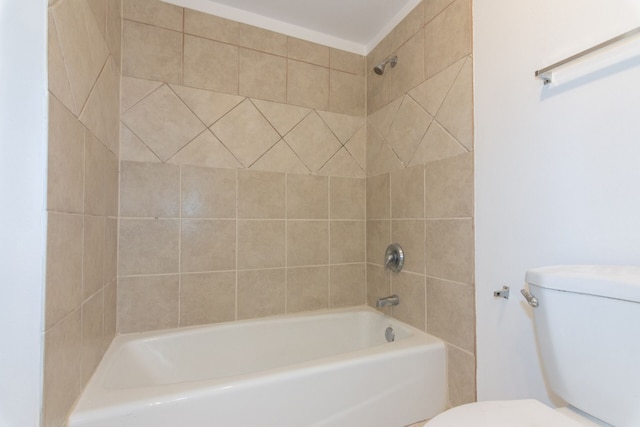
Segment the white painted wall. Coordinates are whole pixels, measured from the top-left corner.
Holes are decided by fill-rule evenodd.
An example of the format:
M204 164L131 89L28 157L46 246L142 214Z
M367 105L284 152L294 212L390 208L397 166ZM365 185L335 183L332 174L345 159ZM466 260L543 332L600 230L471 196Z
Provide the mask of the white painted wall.
M534 71L640 25L640 2L636 0L539 0L532 2L505 0L475 0L474 4L476 243L478 394L479 400L533 397L550 402L541 374L528 306L523 303L519 293L526 269L550 264L599 263L640 265L640 48L632 60L575 83L546 88L533 77ZM492 292L504 285L512 286L512 297L509 301L493 299Z
M46 94L47 88L46 65L46 22L47 0L0 0L0 284L0 427L36 427L40 425L42 366L42 341L45 237L46 157L47 132L46 117Z

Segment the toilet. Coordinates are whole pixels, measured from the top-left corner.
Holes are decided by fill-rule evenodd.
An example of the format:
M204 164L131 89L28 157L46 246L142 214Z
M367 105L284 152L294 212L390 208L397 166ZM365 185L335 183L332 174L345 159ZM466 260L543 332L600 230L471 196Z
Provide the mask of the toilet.
M535 400L490 401L467 404L445 411L426 423L425 427L580 427L590 426L640 427L640 267L610 266L554 266L529 270L525 275L529 290L522 291L533 310L534 326L544 374L548 384L555 394L568 403L568 407L553 409Z

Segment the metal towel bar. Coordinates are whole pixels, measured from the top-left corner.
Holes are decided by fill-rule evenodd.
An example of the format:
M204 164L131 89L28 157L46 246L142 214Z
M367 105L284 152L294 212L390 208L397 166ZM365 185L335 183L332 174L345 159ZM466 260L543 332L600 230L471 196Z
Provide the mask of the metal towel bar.
M640 27L639 27L625 33L597 45L546 67L539 70L535 71L535 77L543 80L545 85L551 83L552 79L552 71L560 67L570 63L604 48L619 42L630 38L640 34Z

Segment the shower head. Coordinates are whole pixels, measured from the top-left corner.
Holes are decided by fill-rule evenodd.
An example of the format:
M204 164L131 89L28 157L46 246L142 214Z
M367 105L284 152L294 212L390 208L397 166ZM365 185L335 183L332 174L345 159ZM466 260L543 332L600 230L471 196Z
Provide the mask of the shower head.
M392 68L396 66L398 61L398 59L397 55L393 55L395 56L388 58L382 62L381 62L375 66L374 67L374 72L379 75L383 75L386 65L389 63Z

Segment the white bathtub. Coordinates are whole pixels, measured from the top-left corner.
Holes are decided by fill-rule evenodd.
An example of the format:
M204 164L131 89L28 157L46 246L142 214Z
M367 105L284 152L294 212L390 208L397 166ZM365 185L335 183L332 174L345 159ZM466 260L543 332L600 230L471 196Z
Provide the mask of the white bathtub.
M445 346L440 340L367 307L347 308L205 326L122 335L115 338L70 416L68 427L246 427L263 426L286 427L400 427L432 417L445 409L447 392ZM389 326L395 331L395 341L387 342L384 332Z

